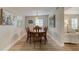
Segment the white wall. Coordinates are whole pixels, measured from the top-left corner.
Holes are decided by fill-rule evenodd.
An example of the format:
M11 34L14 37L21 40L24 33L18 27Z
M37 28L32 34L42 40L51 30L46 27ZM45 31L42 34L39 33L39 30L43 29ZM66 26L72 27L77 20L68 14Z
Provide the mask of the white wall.
M4 9L3 10L4 15L3 13L3 15L5 20L7 20L7 18L10 14L11 18L11 20L12 24L10 25L17 27L23 27L24 26L24 22L25 18L24 20L25 17L16 15L15 14ZM6 25L8 24L4 24L2 25ZM4 23L5 23L5 22L4 21Z
M12 45L22 37L25 33L25 20L23 16L19 16L17 15L15 19L14 24L10 25L0 25L0 50L6 50L12 46L10 45ZM10 14L15 15L13 13ZM5 10L5 12L6 12L6 11ZM9 11L8 12L9 14ZM12 20L13 20L13 19L12 18Z
M17 38L19 38L23 35L22 30L23 29L16 28L10 25L7 25L3 26L5 25L0 25L0 51L8 49L10 45L11 46L15 41L20 40Z
M52 14L50 14L51 17L51 15L55 14L56 16L56 27L54 28L49 26L49 33L54 40L60 45L63 46L64 44L64 38L63 40L64 34L64 8L62 7L63 8L59 8L55 10L55 12L52 11Z

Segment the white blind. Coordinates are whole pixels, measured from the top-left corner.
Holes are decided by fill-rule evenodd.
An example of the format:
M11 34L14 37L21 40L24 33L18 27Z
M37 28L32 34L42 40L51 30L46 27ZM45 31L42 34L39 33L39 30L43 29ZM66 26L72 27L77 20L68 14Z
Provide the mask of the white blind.
M35 25L42 26L43 26L43 19L36 19L35 21Z

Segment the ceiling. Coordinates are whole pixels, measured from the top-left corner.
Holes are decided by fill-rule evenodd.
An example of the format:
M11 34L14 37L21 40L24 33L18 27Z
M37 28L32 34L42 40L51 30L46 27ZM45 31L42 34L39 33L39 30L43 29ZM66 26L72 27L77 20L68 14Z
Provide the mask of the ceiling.
M3 9L13 13L16 15L24 16L28 16L41 15L47 15L54 12L56 9L56 7L3 7Z
M65 14L79 14L79 7L65 7L64 15Z

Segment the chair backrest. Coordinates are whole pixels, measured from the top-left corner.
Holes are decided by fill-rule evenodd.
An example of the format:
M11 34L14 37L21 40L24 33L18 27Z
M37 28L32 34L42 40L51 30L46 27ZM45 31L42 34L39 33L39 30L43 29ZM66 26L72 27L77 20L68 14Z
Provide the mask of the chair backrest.
M45 33L46 31L47 33L48 28L46 25L44 28Z
M35 30L36 32L40 32L38 31L42 29L42 28L38 26L36 26L32 29Z
M38 36L41 37L43 37L45 34L45 32L38 32Z
M27 34L27 36L30 32L30 30L28 26L27 28L25 27Z

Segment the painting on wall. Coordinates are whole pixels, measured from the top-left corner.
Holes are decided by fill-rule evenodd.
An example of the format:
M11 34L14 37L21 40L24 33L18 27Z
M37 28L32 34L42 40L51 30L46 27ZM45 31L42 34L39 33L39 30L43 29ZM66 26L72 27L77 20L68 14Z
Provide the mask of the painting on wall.
M6 11L3 11L3 24L6 25L13 25L13 15Z
M49 25L50 27L54 27L55 29L56 25L56 15L52 15L54 16L49 17Z
M30 24L33 24L33 20L28 20L29 25Z

